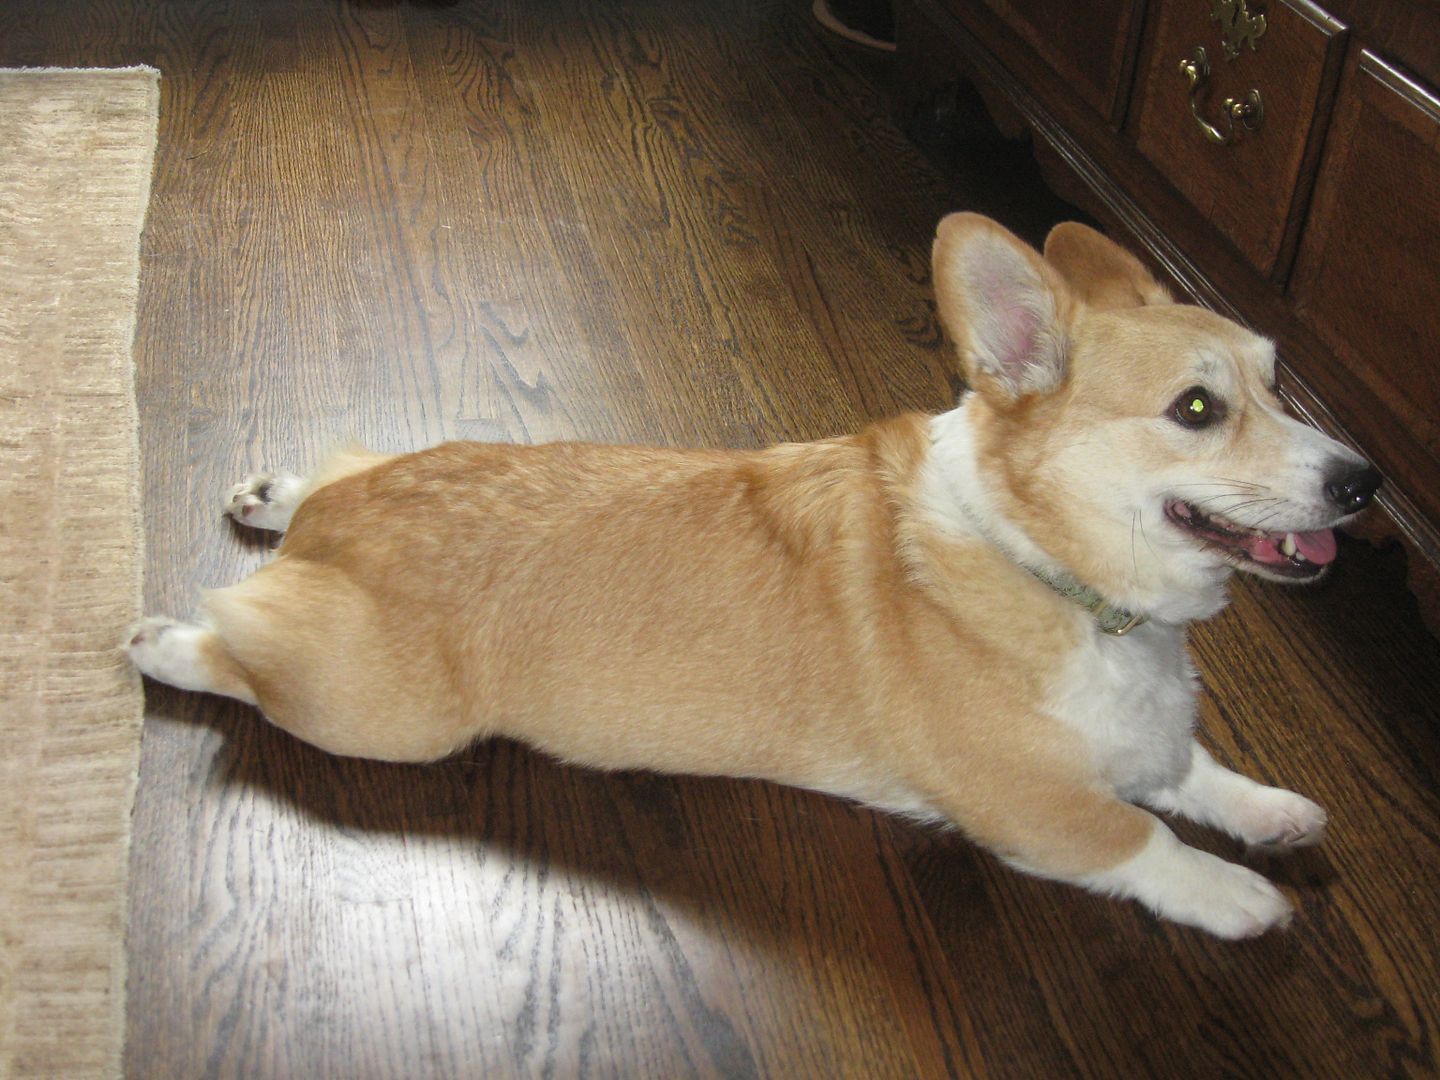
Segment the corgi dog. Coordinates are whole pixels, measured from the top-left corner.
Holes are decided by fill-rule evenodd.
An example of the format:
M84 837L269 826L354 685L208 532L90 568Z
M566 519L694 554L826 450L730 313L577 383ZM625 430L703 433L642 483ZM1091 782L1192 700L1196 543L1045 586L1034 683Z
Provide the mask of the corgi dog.
M130 629L124 647L145 676L255 704L272 723L331 753L392 761L431 762L492 734L517 739L566 761L595 767L766 778L953 825L1018 869L1145 904L1160 916L1234 940L1287 924L1290 902L1259 873L1183 844L1156 812L1190 818L1276 851L1319 843L1327 816L1312 800L1227 771L1195 740L1197 675L1187 654L1187 624L1219 612L1235 569L1286 583L1319 579L1337 555L1332 529L1365 507L1381 483L1375 470L1347 447L1288 417L1275 393L1273 344L1210 311L1175 303L1134 257L1094 230L1071 222L1054 228L1041 254L989 219L961 212L941 221L933 251L937 309L962 363L968 391L953 412L885 419L855 435L744 452L559 443L533 446L454 443L399 456L343 451L309 477L253 475L229 493L228 512L243 525L286 533L276 558L242 583L208 593L197 622L150 617Z

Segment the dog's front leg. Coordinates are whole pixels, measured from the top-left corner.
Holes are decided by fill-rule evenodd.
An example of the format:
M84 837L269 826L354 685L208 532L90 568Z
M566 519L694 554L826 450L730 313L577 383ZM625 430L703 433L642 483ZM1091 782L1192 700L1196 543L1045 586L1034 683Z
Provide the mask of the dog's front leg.
M1226 832L1254 846L1280 852L1321 843L1327 821L1325 811L1311 800L1288 790L1265 786L1219 765L1199 743L1192 743L1190 771L1173 787L1153 792L1143 798L1145 804L1155 809L1175 813Z
M1018 869L1043 877L1068 882L1102 894L1136 899L1166 919L1200 928L1228 939L1252 937L1288 923L1292 913L1290 902L1268 880L1253 871L1184 844L1156 816L1100 790L1055 777L1032 777L1033 786L1018 787L977 805L971 792L964 799L936 800L961 825Z

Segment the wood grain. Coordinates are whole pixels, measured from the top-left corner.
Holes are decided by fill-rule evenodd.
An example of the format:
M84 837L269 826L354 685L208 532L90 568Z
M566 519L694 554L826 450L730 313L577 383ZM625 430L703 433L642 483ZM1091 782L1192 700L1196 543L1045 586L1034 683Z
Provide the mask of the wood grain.
M325 757L262 725L249 710L151 688L135 838L128 1063L132 1076L645 1076L1428 1075L1436 1069L1437 651L1419 627L1393 553L1354 546L1330 586L1305 593L1242 586L1233 608L1198 637L1212 744L1233 764L1312 793L1332 810L1335 842L1312 860L1272 867L1303 905L1292 932L1236 948L1157 924L1138 911L1018 876L962 841L811 794L752 782L587 773L496 742L432 768L388 766ZM934 320L926 259L936 219L958 206L992 212L1034 240L1060 213L1020 151L970 153L943 179L889 124L884 64L826 38L801 2L458 3L49 0L0 10L0 64L153 62L164 71L161 143L144 265L139 348L152 608L184 612L198 587L233 581L267 554L219 521L218 492L255 465L309 466L330 443L354 437L393 450L452 436L530 441L566 437L741 445L823 436L901 408L945 408L957 385Z

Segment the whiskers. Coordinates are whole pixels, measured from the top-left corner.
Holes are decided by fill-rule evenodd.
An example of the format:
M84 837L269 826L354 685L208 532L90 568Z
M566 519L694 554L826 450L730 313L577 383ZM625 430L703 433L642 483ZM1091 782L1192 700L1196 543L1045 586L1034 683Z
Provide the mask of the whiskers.
M1143 519L1143 511L1137 507L1132 514L1131 544L1132 554L1132 565L1136 581L1141 577L1138 562L1138 550L1136 541L1137 533L1144 541L1152 556L1158 555L1146 534Z
M1270 494L1274 490L1266 485L1227 477L1215 476L1209 480L1173 485L1173 489L1196 488L1222 489L1211 495L1200 494L1193 498L1186 496L1186 502L1199 510L1233 519L1237 512L1250 510L1245 516L1254 520L1248 523L1251 528L1260 529L1268 522L1284 513L1292 504L1286 497Z
M1208 498L1212 499L1230 497L1255 496L1271 490L1268 486L1236 479L1216 476L1209 480L1172 485L1175 489L1186 488L1215 488L1228 489Z

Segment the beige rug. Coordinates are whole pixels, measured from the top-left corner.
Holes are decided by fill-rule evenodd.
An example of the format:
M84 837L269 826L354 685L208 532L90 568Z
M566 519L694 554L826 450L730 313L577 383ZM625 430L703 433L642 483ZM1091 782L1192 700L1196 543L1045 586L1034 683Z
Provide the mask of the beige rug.
M139 469L132 367L140 234L146 208L157 132L158 72L136 70L0 70L0 1077L119 1076L124 1038L124 937L129 825L138 760L142 703L140 685L115 648L124 626L138 615L140 598Z

